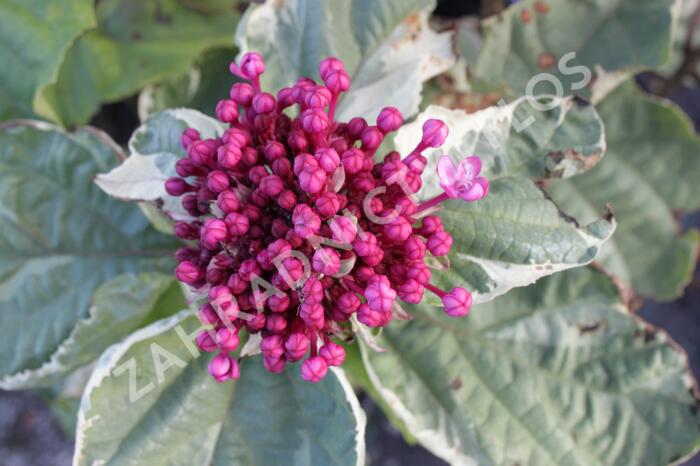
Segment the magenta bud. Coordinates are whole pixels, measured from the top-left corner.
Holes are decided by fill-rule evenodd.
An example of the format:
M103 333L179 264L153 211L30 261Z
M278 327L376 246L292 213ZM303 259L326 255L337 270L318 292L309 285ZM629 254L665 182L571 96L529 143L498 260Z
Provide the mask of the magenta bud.
M239 115L237 103L232 100L228 99L226 100L222 100L217 103L215 113L218 120L224 123L232 123L237 121Z
M278 106L282 109L286 108L294 104L295 102L292 95L294 89L287 87L279 90L277 94L277 98Z
M239 237L243 235L249 230L250 224L248 218L244 215L236 212L232 212L226 216L224 221L228 229L229 234L235 237Z
M285 315L279 314L272 314L267 316L266 323L266 329L275 334L281 334L286 329L287 325L287 319Z
M364 153L360 150L355 148L351 148L343 153L341 159L343 167L346 173L351 175L359 172L363 169L364 165Z
M293 169L295 174L298 176L305 171L309 171L317 169L319 167L318 163L314 157L310 154L306 153L299 153L294 159Z
M255 79L265 72L265 64L262 56L256 52L250 52L245 54L244 54L239 67L244 77L248 79Z
M229 177L225 172L218 170L214 170L207 175L207 186L209 190L217 194L229 189L230 185Z
M324 81L330 72L337 71L345 71L342 61L334 57L328 57L320 62L319 67L319 73L321 77Z
M242 156L242 152L239 146L232 144L227 144L220 147L217 152L217 159L219 164L222 168L230 170L235 168L241 160Z
M277 141L269 141L264 148L264 153L265 157L268 161L272 161L279 158L286 156L286 151L284 145Z
M443 121L435 119L428 119L422 126L423 135L422 138L421 143L428 147L436 148L441 146L446 139L449 133L449 129Z
M334 70L329 72L324 79L324 82L326 86L332 93L337 94L348 90L350 86L350 79L347 73L343 70Z
M304 303L319 304L323 301L323 294L324 290L323 285L319 279L315 277L310 277L304 284L302 288L302 292L304 296Z
M190 186L182 178L172 177L166 181L165 186L166 191L169 195L174 196L180 196L186 192L190 191Z
M303 239L309 238L310 237L318 232L321 226L321 219L307 204L297 204L294 209L292 217L292 221L294 225L294 230L296 234Z
M354 117L348 122L347 127L348 134L355 139L359 139L364 130L368 125L364 118L358 117Z
M306 360L302 363L301 372L302 378L310 382L316 383L323 379L327 373L328 369L328 365L324 358L317 356L316 357L312 357Z
M201 331L195 339L195 343L199 349L205 352L213 352L217 350L218 346L211 336L208 331Z
M213 357L209 364L208 369L209 372L214 378L219 383L229 379L231 370L233 365L233 359L228 355L223 352Z
M217 204L223 213L227 214L238 210L240 206L240 203L237 196L235 192L231 190L226 190L218 194L217 200Z
M263 364L265 369L272 373L280 373L285 369L286 362L283 358L279 357L263 357Z
M212 148L204 141L194 141L188 148L188 155L190 159L197 165L201 166L208 165L212 159L213 153Z
M390 222L384 225L383 229L386 236L390 239L394 241L404 241L408 239L412 232L412 227L410 223L402 216L398 216Z
M403 301L407 303L418 304L422 299L424 291L424 286L420 283L414 279L408 279L398 287L398 295Z
M461 317L465 316L469 313L472 302L472 297L469 291L460 287L455 287L449 292L443 295L441 299L444 307L444 312L451 317Z
M340 164L340 158L338 154L334 149L330 148L322 148L315 151L314 157L319 167L320 167L329 174L334 173L337 168Z
M426 254L426 246L424 242L419 237L415 235L411 235L406 241L403 246L404 248L404 252L407 258L412 261L421 261L425 258Z
M314 169L302 171L299 177L299 184L302 190L309 194L317 194L325 188L327 180L327 174L322 168L316 168Z
M434 233L429 237L427 243L427 247L431 253L435 256L444 256L448 254L453 243L453 239L450 234L443 230Z
M294 332L289 335L285 343L285 354L287 359L291 362L297 361L304 357L309 347L309 338L305 334L298 332Z
M192 128L187 128L182 134L180 142L183 149L187 150L189 146L192 142L200 140L200 133L196 129Z
M284 352L284 343L282 337L279 335L274 334L269 336L264 337L261 341L260 348L262 353L265 357L274 358L278 358L282 356Z
M311 108L304 111L301 115L302 126L305 132L315 134L326 131L330 125L330 121L328 116L322 109L316 108Z
M283 190L276 199L280 207L290 212L295 206L297 200L295 195L292 191L288 190Z
M332 233L332 239L344 244L350 244L354 241L357 234L357 226L350 218L342 216L333 219L328 223Z
M273 175L268 175L261 179L259 187L266 196L275 197L281 193L284 188L284 183L280 177L276 175L272 174Z
M205 303L199 308L198 316L201 322L205 324L212 325L219 323L219 317L213 307L209 303Z
M216 218L210 218L203 224L200 236L200 243L207 249L214 250L219 248L221 242L227 241L228 235L227 227L225 222Z
M218 346L222 349L222 351L228 352L233 351L237 349L239 344L239 337L236 329L230 329L225 327L218 330L216 334L217 342Z
M392 307L396 299L397 295L396 291L391 287L389 279L384 275L374 275L368 282L365 292L367 303L372 310L379 311L391 312Z
M329 192L325 192L319 196L315 203L316 208L319 214L323 217L327 218L332 216L336 214L340 208L340 201L338 197L335 193Z
M250 84L246 83L236 83L232 85L230 92L230 96L233 101L242 106L247 107L251 105L255 92L253 88Z
M304 102L308 108L317 108L322 109L328 106L332 98L331 92L325 87L321 86L317 86L308 90L304 94Z
M190 261L183 261L176 266L175 274L177 279L182 282L189 285L193 285L197 283L203 276L203 272L198 268Z
M255 95L252 100L252 106L256 113L261 114L266 114L271 112L275 109L276 105L275 99L273 95L265 92L262 92Z
M323 358L329 366L340 366L344 361L346 356L345 351L343 347L329 340L324 346L320 348L319 352L319 356Z
M289 296L285 294L281 296L273 295L268 298L267 304L271 311L276 312L285 312L288 308L291 302Z
M314 271L328 275L332 275L336 273L340 270L340 258L337 252L330 248L324 247L318 249L314 254L312 260L312 267Z
M289 159L285 158L277 158L272 163L272 169L273 173L279 176L284 179L288 178L292 171L292 165Z
M380 113L377 118L376 122L379 129L385 134L391 132L395 131L399 129L403 123L403 117L400 111L395 107L385 107Z
M422 225L420 229L420 233L424 236L429 236L436 232L445 230L441 218L435 215L430 215L423 218Z
M374 150L378 148L381 144L383 140L384 135L376 126L371 126L364 129L361 135L362 148L365 150Z

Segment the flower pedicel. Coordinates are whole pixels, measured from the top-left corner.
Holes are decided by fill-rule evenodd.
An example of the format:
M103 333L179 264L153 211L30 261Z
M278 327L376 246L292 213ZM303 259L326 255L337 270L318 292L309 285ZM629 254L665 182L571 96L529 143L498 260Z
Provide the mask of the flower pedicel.
M314 382L321 380L331 366L341 366L345 357L344 348L332 340L352 332L351 316L370 328L389 325L397 298L408 303L419 303L426 289L441 298L446 314L456 317L468 315L472 297L464 287L443 291L430 283L431 272L425 262L427 255L447 256L453 241L437 215L418 215L450 197L476 202L488 193L488 181L479 175L481 164L478 157L468 157L456 166L445 156L438 161L438 176L444 193L423 203L416 203L411 195L420 189L427 160L421 152L443 145L449 130L441 120L427 120L415 149L404 157L392 150L376 163L376 153L386 135L400 128L404 120L397 108L384 107L373 126L360 117L339 123L334 117L340 94L348 90L351 81L340 59L328 58L319 64L323 86L308 78L300 78L294 86L281 89L275 96L261 90L260 77L266 67L259 53L247 53L239 64L231 63L231 72L249 82L233 84L229 99L217 103L216 118L230 126L220 138L202 140L196 129L187 129L180 140L188 155L176 163L177 176L166 181L167 193L182 197L182 206L195 220L175 223L175 235L193 243L177 251L177 279L209 295L199 311L200 320L210 328L198 334L196 343L205 352L217 352L208 369L217 382L240 377L238 360L230 354L239 347L239 331L261 335L260 348L267 371L281 372L287 363L305 359L301 367L302 378ZM296 105L299 111L295 117L284 110Z

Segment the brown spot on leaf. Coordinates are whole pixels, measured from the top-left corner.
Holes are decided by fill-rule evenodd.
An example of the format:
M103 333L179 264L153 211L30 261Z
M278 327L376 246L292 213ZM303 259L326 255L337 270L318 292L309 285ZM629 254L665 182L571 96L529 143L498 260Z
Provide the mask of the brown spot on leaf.
M589 325L582 324L578 326L579 331L580 335L584 335L589 333L593 333L602 328L602 323L599 321L592 324L587 324Z
M537 13L543 14L547 14L550 10L550 6L546 3L542 1L539 0L535 2L535 9Z
M548 52L542 52L538 57L538 66L542 69L549 69L555 66L556 61L556 57L552 53Z
M635 333L635 337L639 339L643 340L644 344L653 341L656 335L657 331L654 327L647 326L642 329L638 329Z
M522 22L526 24L530 22L531 18L531 14L529 10L525 9L521 12L520 18Z
M450 385L453 390L457 390L463 386L463 384L462 380L458 377L451 382L451 385Z

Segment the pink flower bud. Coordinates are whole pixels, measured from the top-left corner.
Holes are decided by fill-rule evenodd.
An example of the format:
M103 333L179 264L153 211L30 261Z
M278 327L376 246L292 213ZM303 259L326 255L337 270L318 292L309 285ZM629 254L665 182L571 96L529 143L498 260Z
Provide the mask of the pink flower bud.
M283 191L284 185L283 181L276 175L266 175L260 182L260 188L267 196L275 197Z
M211 147L204 141L194 141L188 148L188 155L190 159L197 165L203 166L204 165L208 165L212 159L213 153Z
M386 311L391 312L392 306L396 299L397 295L396 291L391 286L388 277L381 275L374 275L369 281L365 293L367 303L372 310L379 311Z
M300 305L299 311L299 315L301 319L305 322L308 327L315 328L322 327L324 316L324 311L323 307L319 303L305 302Z
M310 108L302 113L301 118L303 128L305 132L314 134L321 133L327 130L330 125L330 121L327 114L322 110L318 108Z
M365 129L368 125L365 119L360 117L356 117L351 119L348 123L347 128L348 134L355 139L359 139L361 135Z
M165 188L167 193L172 196L180 196L186 192L190 191L190 187L183 178L172 177L167 180L165 184Z
M234 144L227 144L220 147L217 152L217 159L220 166L225 169L234 169L238 165L242 158L242 153L240 147Z
M268 298L267 303L268 306L272 312L285 312L289 307L290 303L290 299L288 295L276 296L278 295L273 295Z
M322 148L315 151L314 157L318 164L326 173L330 174L334 173L337 168L340 164L340 158L338 154L334 149L330 148Z
M231 63L230 68L231 73L245 79L254 79L260 76L265 70L265 64L261 54L254 52L251 52L244 54L240 62L240 66L238 66L234 63Z
M281 110L290 106L294 104L295 102L292 96L292 88L287 87L279 90L277 94L277 100L279 109Z
M421 142L424 146L435 148L440 147L446 139L449 133L449 129L443 121L435 119L429 119L423 124L422 128L423 134Z
M233 212L228 214L225 218L225 223L228 229L229 234L235 237L239 237L243 235L249 230L250 224L248 219L245 215L235 212Z
M445 230L444 229L442 221L438 216L434 215L430 215L423 218L421 227L420 232L423 236L429 236L436 232Z
M297 204L293 212L292 219L295 233L305 240L319 231L321 224L321 219L307 204Z
M275 109L276 105L275 99L273 95L265 92L262 92L255 95L252 100L252 106L255 112L259 114L266 114L271 112Z
M317 210L319 214L323 217L327 218L332 216L336 214L340 208L340 201L335 193L327 192L320 195L315 204Z
M298 332L293 332L287 338L285 344L285 353L287 360L292 362L297 361L304 357L309 347L309 339L305 334Z
M341 60L334 57L328 57L320 62L319 67L319 73L321 77L324 81L330 72L334 71L345 71L345 68Z
M398 292L399 297L405 302L408 303L418 304L422 299L424 292L424 286L420 283L414 279L408 279L398 287Z
M350 218L341 216L333 219L328 223L332 232L332 240L345 244L350 244L355 240L357 233L357 226Z
M380 113L377 118L377 126L384 134L395 131L399 129L403 123L403 117L401 113L397 108L393 107L385 107Z
M441 298L444 308L444 312L451 317L461 317L465 316L469 313L472 302L472 297L469 291L460 287L455 287Z
M355 293L351 291L347 291L341 295L338 299L337 303L342 312L347 314L351 314L357 310L361 303L360 299Z
M180 142L183 149L187 150L190 144L195 141L200 140L200 133L196 129L192 128L187 128L182 134Z
M328 275L332 275L336 273L340 270L340 258L337 252L330 248L325 247L319 249L314 253L312 261L312 267L314 271Z
M286 151L284 145L277 141L269 141L264 148L264 153L265 157L268 161L272 161L281 157L285 157Z
M328 364L322 357L316 356L306 360L302 363L301 374L303 379L311 382L316 383L323 379L327 373L328 369Z
M378 148L381 144L383 139L383 134L378 128L374 126L366 127L361 136L362 148L365 150L374 150Z
M227 214L239 210L240 204L238 198L235 192L230 190L226 190L218 194L217 200L217 204L223 213Z
M347 174L355 174L359 172L363 169L364 163L364 153L360 150L355 148L351 148L343 153L341 159L344 169Z
M426 254L426 245L419 237L415 235L411 235L404 244L404 251L407 258L412 261L421 261L425 258Z
M210 375L212 375L216 381L220 383L230 379L239 377L238 363L228 355L222 352L211 359L208 368Z
M225 242L228 237L228 233L226 224L225 222L215 218L209 218L204 224L202 228L200 239L201 244L206 248L212 250L219 248L221 242Z
M239 338L235 329L221 328L216 332L217 338L217 344L223 351L228 352L233 351L237 349L239 344Z
M219 101L216 107L215 113L218 120L225 123L232 123L237 121L239 115L237 103L235 101L227 99Z
M304 94L304 102L307 107L312 108L317 108L322 109L328 106L332 98L331 92L325 87L321 86L317 86L313 88L308 90Z
M343 347L335 343L328 341L324 346L320 348L319 352L319 356L323 358L329 366L341 366L344 361L346 356L345 351Z
M284 190L278 195L277 201L280 207L290 212L295 206L297 201L296 197L292 191L288 190Z
M448 254L453 243L453 240L450 234L443 230L444 231L438 231L434 233L429 237L427 242L427 246L431 253L435 256L444 256Z
M381 311L374 310L370 308L366 303L359 306L357 313L357 318L359 322L369 327L379 327L385 325L385 314Z
M245 107L249 107L251 105L254 94L255 96L255 91L251 85L247 83L236 83L231 86L230 95L231 99L236 102L236 103Z
M263 355L267 358L277 358L281 357L284 353L284 343L283 339L280 335L275 334L268 336L264 337L261 341L260 348Z
M303 284L302 291L304 299L304 303L319 304L323 301L323 286L321 282L315 277L311 277Z
M410 223L403 216L399 216L390 222L384 225L384 232L388 238L394 241L404 241L408 239L412 232L412 227Z
M205 352L213 352L217 350L218 346L211 336L208 331L201 331L195 339L195 343L199 349Z
M348 90L350 86L350 79L347 73L343 70L334 70L329 72L323 80L326 86L332 93L337 94L344 92Z
M224 172L219 170L214 170L207 175L207 186L209 190L215 193L220 193L230 188L230 183L228 175Z
M302 190L310 194L316 194L322 191L325 187L327 179L327 175L325 171L319 167L315 169L302 171L299 177L299 184Z

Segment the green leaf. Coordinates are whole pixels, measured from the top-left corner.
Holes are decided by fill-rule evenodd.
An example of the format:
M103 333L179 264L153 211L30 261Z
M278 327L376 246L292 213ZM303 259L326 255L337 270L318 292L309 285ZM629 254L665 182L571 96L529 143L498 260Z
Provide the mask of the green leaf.
M192 69L181 75L147 87L139 94L138 105L138 111L141 121L145 121L152 114L169 109L184 107L194 109L206 114L214 114L215 108L218 101L228 97L229 90L233 83L241 80L230 74L229 65L235 55L235 48L220 48L205 53Z
M393 323L383 331L379 341L389 350L381 354L362 347L367 369L374 386L416 437L429 450L452 464L507 465L611 465L668 464L690 455L700 447L700 421L697 388L688 369L686 354L664 333L642 322L624 309L614 285L604 275L584 268L548 277L531 287L516 290L490 303L476 306L469 317L461 319L448 318L440 309L423 306L413 308L415 320Z
M116 161L113 144L104 133L88 128L72 135L46 124L37 122L19 122L5 125L0 130L0 288L0 327L3 332L0 342L0 374L4 383L13 380L25 371L41 368L67 339L76 323L87 316L95 290L104 282L122 273L158 270L170 272L175 242L154 231L136 207L116 202L103 194L92 181L96 173L108 170Z
M662 66L670 56L673 0L525 0L509 7L504 13L484 20L484 42L477 60L470 69L475 81L491 88L509 88L519 95L525 94L529 82L540 73L547 73L559 81L563 95L568 95L582 90L588 83L583 68L590 73L602 71L623 71L632 74L637 70ZM533 82L535 93L553 91L552 82ZM561 62L562 58L572 53L576 55Z
M165 181L170 177L176 175L175 166L177 160L187 155L180 145L180 139L184 130L189 127L196 128L204 139L220 136L225 128L214 119L190 109L175 109L157 113L148 118L134 133L129 143L130 155L122 164L109 172L97 176L95 182L106 193L119 199L130 201L142 201L154 203L166 218L177 220L186 220L191 218L181 205L181 199L167 194L165 190Z
M83 396L79 417L74 465L79 466L96 464L130 464L208 466L269 464L302 465L363 465L365 417L349 384L340 370L332 370L318 385L303 381L296 365L279 374L270 374L263 368L261 357L249 357L242 360L240 381L216 384L207 372L208 354L197 357L196 348L188 338L201 326L195 317L189 317L186 311L137 332L124 342L109 349L100 360Z
M86 123L102 102L115 101L136 93L142 87L186 72L201 53L207 49L231 45L236 23L239 17L238 0L223 1L211 6L176 0L163 0L156 2L144 2L140 0L103 0L97 3L97 27L80 37L67 53L54 84L45 88L35 103L37 113L67 125Z
M44 0L0 0L0 60L3 64L3 71L0 75L0 121L16 117L34 117L32 105L35 94L40 87L55 80L57 71L66 51L74 40L85 30L95 25L93 2L89 0L67 0L60 2L51 2Z
M457 162L467 155L477 154L483 159L483 172L491 182L490 194L484 199L474 203L451 201L444 204L444 209L438 212L455 241L450 258L451 268L433 270L435 281L446 287L467 285L473 292L475 302L488 301L514 287L525 286L544 276L591 262L597 255L603 242L611 235L615 225L611 218L594 221L582 228L572 219L563 215L530 178L567 177L583 172L599 161L605 149L603 124L592 105L567 97L549 112L536 111L524 98L501 108L494 107L472 114L431 106L412 123L402 127L395 139L396 149L403 154L409 153L419 141L421 125L429 118L441 118L450 128L449 136L441 149L424 152L428 160L423 186L418 196L424 200L442 193L435 168L438 157L445 153Z
M301 76L318 77L319 62L330 55L342 59L351 78L351 88L341 101L337 113L338 119L345 120L358 115L373 120L382 108L389 105L396 106L408 118L418 111L423 82L447 69L454 62L451 33L436 33L429 27L428 17L435 4L433 0L340 0L332 2L317 0L267 0L264 4L251 6L239 24L236 40L241 52L256 51L262 54L266 61L266 71L262 78L263 87L275 91L282 87L291 85Z
M618 89L602 102L599 108L606 125L608 150L605 159L589 173L570 180L557 180L550 185L549 192L556 203L565 211L584 221L592 218L597 210L610 203L619 222L618 231L604 248L600 260L605 267L641 294L661 300L671 300L681 295L683 289L692 278L700 237L696 231L680 235L673 215L674 211L692 211L700 209L700 192L696 187L700 176L700 141L687 117L674 105L669 102L645 96L630 82Z

